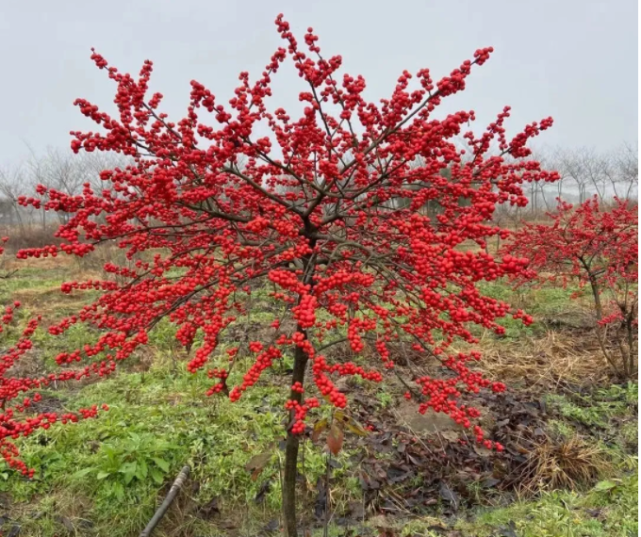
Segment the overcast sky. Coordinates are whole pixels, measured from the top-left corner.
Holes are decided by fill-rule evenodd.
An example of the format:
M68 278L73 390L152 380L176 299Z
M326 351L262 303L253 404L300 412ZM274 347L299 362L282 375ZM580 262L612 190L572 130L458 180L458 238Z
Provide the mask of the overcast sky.
M281 11L301 40L306 28L313 25L325 55L342 54L344 71L365 76L368 86L366 97L372 101L389 96L401 71L428 67L436 78L447 74L480 47L492 46L496 49L492 59L470 77L467 91L452 98L443 112L474 109L477 113L477 128L490 122L506 103L514 109L507 130L514 135L524 124L552 115L556 125L538 140L547 146L593 146L606 150L625 142L637 143L638 87L637 0L483 0L366 0L255 0L247 1L185 0L112 0L100 2L85 0L0 0L0 43L2 70L0 89L0 165L16 165L28 155L28 146L41 153L47 146L68 148L70 130L91 130L95 127L71 103L80 96L112 113L115 85L88 59L92 45L121 71L137 73L145 58L155 61L152 89L166 95L164 108L174 120L182 118L193 78L203 83L219 98L229 99L242 69L258 76L280 42L273 21ZM273 103L291 110L298 106L297 93L303 88L293 69L278 74Z

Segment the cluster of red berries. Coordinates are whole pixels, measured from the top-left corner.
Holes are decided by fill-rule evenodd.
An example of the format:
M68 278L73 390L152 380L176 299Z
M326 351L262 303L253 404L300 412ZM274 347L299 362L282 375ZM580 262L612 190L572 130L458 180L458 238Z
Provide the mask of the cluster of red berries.
M315 312L318 302L315 296L309 294L305 294L301 296L299 304L292 309L292 312L300 327L304 329L314 326L316 319Z
M329 400L331 404L338 408L345 408L347 405L347 400L344 394L340 392L329 378L324 373L330 369L324 357L319 355L314 358L312 369L314 377L314 381L321 394Z
M266 351L259 353L255 362L243 377L242 383L232 389L229 396L231 401L236 401L241 398L242 393L255 384L259 379L264 370L270 367L274 360L281 358L282 355L281 350L275 347L269 347Z
M471 419L476 419L480 417L480 412L477 408L460 405L457 401L461 394L457 387L460 382L464 382L467 386L468 391L477 392L479 387L470 385L472 378L480 385L486 385L490 383L479 376L469 374L466 378L456 377L447 380L433 379L427 376L421 377L415 381L422 387L422 394L428 397L427 401L419 404L419 412L424 413L429 409L449 415L451 419L461 426L469 429L472 425ZM485 439L485 435L479 426L474 426L474 432L478 443L482 443L489 449L495 448L500 451L503 447L499 448L500 444ZM493 392L499 393L505 390L505 385L497 382L492 385ZM461 365L457 363L458 367L454 367L454 357L450 357L450 366L461 371L467 370ZM405 395L408 399L410 395L408 391Z
M292 434L300 434L304 433L306 427L304 421L310 409L319 407L321 403L314 397L308 399L302 404L293 399L289 399L285 404L285 409L290 410L292 414L293 421L291 429Z
M121 249L128 263L105 263L106 281L65 282L62 292L97 291L100 298L48 329L58 337L80 322L100 331L97 343L59 353L62 372L39 378L14 378L8 371L30 348L38 320L30 320L18 341L0 358L0 450L6 458L17 460L12 435L35 427L23 413L27 393L51 382L107 375L148 340L147 334L163 317L178 327L175 339L189 348L200 334L203 341L186 367L193 374L206 367L228 329L240 326L251 313L254 290L273 286L272 297L284 307L265 322L273 329L248 344L252 363L228 396L235 402L274 362L296 346L311 363L315 388L335 407L344 408L348 401L331 378L351 374L379 383L383 373L362 369L340 353L319 357L313 344L331 345L342 340L345 326L351 353L364 353L366 341L373 340L384 370L393 368L392 345L409 339L412 350L439 356L453 377L446 380L418 379L429 408L447 413L465 426L478 417L475 409L456 404L462 392L491 387L496 393L506 389L466 367L473 354L441 358L456 339L475 344L470 324L504 332L497 320L510 314L528 324L531 317L481 293L476 284L508 275L516 279L533 273L523 254L511 250L498 258L483 249L492 237L505 238L507 231L489 223L499 203L525 205L523 183L558 179L528 157L527 142L551 125L550 118L528 126L510 140L505 131L508 108L479 136L463 131L477 117L473 111L452 112L437 120L434 112L446 97L463 90L472 71L487 61L493 49L480 49L442 80L434 81L427 69L401 73L390 96L377 104L366 100L364 77L338 74L342 57L321 57L317 36L309 28L301 46L281 15L275 22L283 42L254 82L244 71L229 103L222 103L203 85L193 80L185 117L175 122L159 110L163 94L148 92L153 63L145 60L138 76L120 72L93 50L91 58L117 84L114 116L82 98L74 104L99 127L90 132L72 132L72 151L105 151L135 157L130 165L100 172L104 188L94 189L88 182L76 196L38 185L38 197L20 196L19 205L66 214L52 245L18 251L18 259L57 256L60 252L79 257L93 253L98 244L111 242ZM289 58L307 87L298 95L303 113L293 118L283 109L270 110L274 76ZM616 261L604 273L610 279L621 273L633 281L632 253L618 243L605 254ZM592 212L585 215L587 235L575 235L580 245L617 226ZM313 398L289 408L296 416L291 431L302 433L305 408L313 408ZM225 368L209 373L220 380L208 393L227 392ZM462 135L476 158L465 162L464 152L453 140ZM73 371L70 366L103 353L105 358ZM424 208L434 202L440 207L437 216L426 216ZM5 310L2 323L13 322L15 306ZM491 154L495 141L510 160ZM294 384L290 397L299 398L303 387ZM480 248L463 252L459 246L472 243ZM237 348L226 351L229 362L235 361ZM52 422L43 417L38 427Z

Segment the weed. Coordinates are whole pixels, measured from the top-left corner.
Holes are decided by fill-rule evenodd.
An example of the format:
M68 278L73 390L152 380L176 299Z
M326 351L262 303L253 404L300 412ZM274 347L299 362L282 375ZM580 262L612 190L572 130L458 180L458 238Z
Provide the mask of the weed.
M383 409L387 408L391 406L394 400L392 396L392 395L387 392L383 391L379 391L381 392L378 392L376 397L380 405Z

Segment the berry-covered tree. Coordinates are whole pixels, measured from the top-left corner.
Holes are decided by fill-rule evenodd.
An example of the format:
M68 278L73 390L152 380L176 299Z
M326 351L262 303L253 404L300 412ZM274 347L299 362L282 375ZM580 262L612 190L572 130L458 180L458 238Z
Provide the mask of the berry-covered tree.
M560 282L565 286L571 281L583 289L587 289L593 301L598 343L605 358L615 374L629 378L635 375L638 334L638 208L636 203L615 199L612 208L604 207L596 196L575 207L561 200L555 213L549 213L550 222L543 224L529 223L512 235L504 250L507 255L527 255L532 259L528 270L517 276L519 285L524 278L542 282L550 280Z
M339 75L341 56L322 57L317 37L309 27L301 47L281 15L275 24L286 46L276 51L260 77L252 82L245 71L229 105L222 105L205 86L193 80L186 117L175 123L159 110L162 94L147 95L152 63L146 60L138 78L119 72L95 51L91 58L116 84L117 117L112 117L82 98L75 101L81 112L98 123L100 132L73 132L72 150L117 152L135 159L131 165L101 172L105 188L99 192L86 185L81 195L71 196L43 186L38 188L39 198L23 197L20 203L70 214L57 233L61 244L19 251L18 258L90 255L100 243L115 241L133 263L133 268L107 263L103 269L114 278L62 284L64 294L99 289L101 297L48 330L60 336L74 323L86 323L103 331L96 343L58 355L63 371L44 378L9 378L10 366L30 348L35 319L2 363L0 446L7 462L25 471L12 440L52 423L96 415L97 407L75 414L45 414L26 419L21 413L30 399L15 403L19 395L53 381L107 375L142 344L161 318L176 324L178 341L190 348L198 333L199 343L187 368L195 374L204 370L214 381L208 394L223 393L235 402L284 356L294 356L290 387L283 403L289 412L283 487L283 507L287 535L296 535L295 489L299 443L307 415L322 403L343 409L348 401L333 381L339 376L354 375L380 383L385 372L394 368L393 345L409 341L420 360L441 360L443 378L415 377L421 413L430 408L450 415L490 448L502 449L473 424L480 412L458 400L463 392L503 391L503 383L491 383L468 367L480 354L447 353L454 339L475 343L470 324L503 333L496 320L509 314L530 322L523 313L478 292L476 283L522 273L528 261L520 257L494 258L483 250L486 239L505 232L490 222L497 204L526 205L522 182L557 179L530 159L527 141L552 125L551 118L529 125L509 141L503 128L510 109L506 107L481 136L465 132L466 151L452 141L475 116L474 111L454 113L438 120L434 112L444 99L463 90L472 69L486 62L493 49L481 49L447 76L435 82L428 69L402 73L391 96L377 104L364 99L365 81L361 76ZM222 366L217 350L221 337L247 314L247 297L257 288L268 288L280 308L253 341L227 350ZM289 58L307 88L298 95L303 109L299 117L291 117L283 108L268 109L272 78ZM356 358L367 345L380 361L330 359L330 347L344 344ZM231 385L230 371L247 356L253 361L238 383ZM72 369L72 363L84 361L84 368ZM425 214L427 204L438 209Z

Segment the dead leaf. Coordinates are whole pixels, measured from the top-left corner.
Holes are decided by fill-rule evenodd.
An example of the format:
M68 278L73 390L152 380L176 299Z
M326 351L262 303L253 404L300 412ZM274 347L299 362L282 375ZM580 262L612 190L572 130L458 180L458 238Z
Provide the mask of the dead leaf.
M278 520L279 519L272 519L263 527L263 531L268 533L272 533L278 531L280 527Z
M250 459L245 466L245 469L252 474L252 480L256 480L257 478L271 459L273 454L272 452L267 452L255 456Z
M461 436L459 432L455 431L451 431L445 430L440 433L443 438L451 442L453 442L459 440Z
M491 488L495 486L500 483L500 480L492 477L484 478L481 482L481 486L484 488Z
M262 483L255 497L254 498L254 502L258 504L264 501L266 494L270 491L271 487L271 481L268 479Z
M443 481L440 488L440 495L444 500L448 502L454 511L457 511L459 506L459 499L457 494Z
M319 438L323 431L327 429L328 421L325 417L314 424L313 431L311 438L312 442L316 442Z
M199 508L198 512L203 518L207 519L211 518L220 513L218 504L218 500L215 496L211 500Z
M343 441L343 431L335 424L333 424L327 437L327 444L330 450L333 455L338 455L342 447Z
M339 410L334 412L334 418L340 422L350 431L355 434L359 436L364 437L368 435L368 433L360 423L352 417Z
M479 456L484 457L488 457L492 455L493 454L492 450L487 449L483 446L479 445L480 446L474 446L474 450Z

